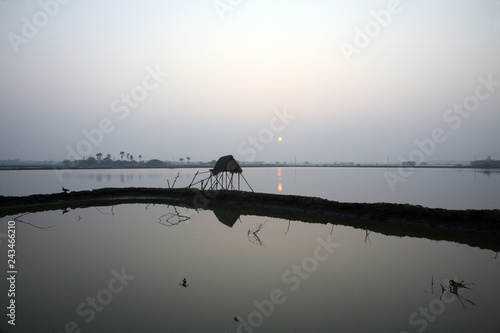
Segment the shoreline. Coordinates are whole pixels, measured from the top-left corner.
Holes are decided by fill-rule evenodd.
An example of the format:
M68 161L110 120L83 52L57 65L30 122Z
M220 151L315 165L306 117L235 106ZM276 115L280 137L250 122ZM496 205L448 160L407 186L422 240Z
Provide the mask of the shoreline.
M456 241L473 246L500 251L500 209L470 210L452 210L437 208L428 208L416 205L384 203L345 203L313 197L223 190L217 191L201 191L197 189L179 188L164 189L160 188L133 188L103 188L90 191L81 191L66 193L43 194L14 197L0 196L0 217L10 216L30 212L84 208L96 206L108 206L131 203L153 203L173 205L196 209L230 212L234 214L263 216L314 223L345 225L389 235L422 237L430 239Z
M200 164L194 164L190 165L156 166L140 166L136 165L132 166L110 166L88 167L72 167L41 165L35 165L29 166L25 165L15 166L4 166L0 165L0 171L21 170L65 170L69 171L78 170L116 170L139 169L193 169L212 168L214 165ZM347 165L339 164L312 164L306 165L302 164L298 165L286 164L263 164L247 165L243 164L242 166L246 168L331 168L373 168L388 169L409 168L399 165L365 164ZM464 165L417 165L410 168L412 169L471 169L479 171L483 171L500 170L500 168L494 167L484 167Z

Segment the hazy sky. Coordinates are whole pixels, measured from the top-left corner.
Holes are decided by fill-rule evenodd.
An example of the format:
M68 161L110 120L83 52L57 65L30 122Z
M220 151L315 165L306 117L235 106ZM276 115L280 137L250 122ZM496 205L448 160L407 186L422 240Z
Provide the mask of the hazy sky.
M315 0L191 0L27 1L1 0L0 8L0 159L53 160L110 153L115 159L123 151L148 159L176 160L189 155L193 161L217 159L221 155L232 154L239 160L291 161L382 161L412 156L421 160L466 159L490 155L500 159L500 0L381 1Z

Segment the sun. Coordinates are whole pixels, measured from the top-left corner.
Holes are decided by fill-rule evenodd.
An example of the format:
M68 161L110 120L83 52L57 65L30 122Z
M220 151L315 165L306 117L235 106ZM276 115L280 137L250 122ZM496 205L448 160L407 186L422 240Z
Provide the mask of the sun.
M284 139L281 137L279 137L278 140L280 142Z

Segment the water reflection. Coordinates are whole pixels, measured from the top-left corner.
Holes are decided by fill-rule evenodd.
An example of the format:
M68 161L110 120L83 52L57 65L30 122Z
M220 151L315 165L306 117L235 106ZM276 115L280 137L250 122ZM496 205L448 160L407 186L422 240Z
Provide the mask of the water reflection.
M225 210L215 209L214 208L213 212L219 221L223 224L229 227L233 227L236 221L240 218L240 214L237 212Z
M466 298L459 293L460 290L463 289L471 290L472 289L468 286L475 285L475 283L464 283L463 279L461 282L457 282L453 280L449 281L448 291L454 295L455 295L462 305L463 310L467 309L463 301L467 302L475 306L476 304L472 301ZM440 300L442 299L444 292L445 294L446 289L442 284L441 286L442 290Z
M249 229L247 233L247 237L250 242L257 245L266 247L265 246L265 245L261 240L258 234L262 229L267 222L266 220L264 223L260 223L257 225L256 225L255 229Z
M280 177L277 168L272 168L248 168L244 170L256 192L273 193L285 193L318 197L345 202L386 202L415 204L430 207L454 209L500 209L500 170L446 169L418 169L394 194L390 190L380 168L332 168L298 167L293 169L295 177L285 180L290 168L282 168ZM24 171L26 170L0 171L0 195L12 196L60 192L61 185L74 191L88 190L106 187L167 187L167 178L171 184L179 169L117 169L101 170L83 169L81 170L64 170L62 184L53 170ZM181 169L181 174L175 187L187 187L196 172L206 171L206 169ZM97 181L97 174L101 174L100 181Z
M74 321L83 332L238 332L238 325L249 324L254 332L332 332L332 326L338 332L399 332L409 325L408 318L417 312L416 322L420 323L427 318L418 313L425 306L436 320L426 322L429 332L471 332L480 325L483 332L496 332L500 290L498 283L500 268L492 252L455 243L407 237L387 236L359 225L359 229L331 223L308 223L274 217L245 215L220 209L213 212L159 204L122 204L104 207L70 208L8 217L4 220L15 219L20 240L18 258L23 264L23 284L16 296L19 313L24 315L15 327L24 332L61 331L69 321ZM96 312L94 321L89 324L75 310L89 297L107 302L111 269L120 268L135 279L123 291L112 295L104 311ZM421 289L423 279L428 290L430 272L450 272L467 278L466 282L456 279L440 283L444 290L434 290L434 276L431 280L432 301ZM327 240L320 248L317 240L329 238L342 245L327 256ZM450 306L445 301L455 297L463 304ZM8 290L5 279L0 282L0 289ZM0 301L6 304L6 293L1 293ZM6 329L4 320L0 325L0 332ZM435 312L447 311L437 319ZM477 286L472 281L489 293L481 292ZM414 325L407 332L416 332ZM441 299L446 309L437 303Z
M158 218L158 223L162 225L167 226L169 227L178 225L183 222L190 220L190 216L180 214L176 206L173 206L174 212L168 212L162 215Z
M282 182L282 172L281 168L277 168L278 176L279 183L278 184L278 192L282 192L283 188L282 184L281 180Z

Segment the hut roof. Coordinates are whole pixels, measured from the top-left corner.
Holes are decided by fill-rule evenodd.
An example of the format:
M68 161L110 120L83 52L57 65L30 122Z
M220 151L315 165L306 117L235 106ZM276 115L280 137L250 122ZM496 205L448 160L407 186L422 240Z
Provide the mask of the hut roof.
M215 175L216 175L221 172L240 173L242 173L242 169L232 155L227 155L219 158L211 172Z

